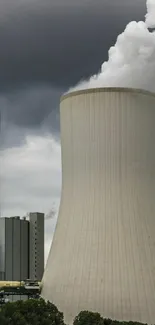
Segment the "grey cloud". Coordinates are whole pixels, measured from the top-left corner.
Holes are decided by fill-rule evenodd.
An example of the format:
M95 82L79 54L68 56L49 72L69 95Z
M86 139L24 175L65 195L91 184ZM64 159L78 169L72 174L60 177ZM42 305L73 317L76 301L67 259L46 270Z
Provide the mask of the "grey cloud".
M52 206L53 201L58 206L59 199L60 195L61 177L60 147L51 136L43 137L29 136L24 146L8 149L1 152L0 171L1 187L0 191L1 205L1 212L3 212L7 215L14 213L22 214L31 211L39 210L48 213Z
M107 59L108 50L114 43L118 34L123 31L126 24L131 20L135 20L143 19L145 12L145 0L71 0L30 0L25 1L19 0L2 0L0 4L0 42L1 46L0 55L0 105L2 126L0 143L2 148L24 144L26 134L41 134L50 132L59 140L59 100L62 93L82 79L85 79L98 71L103 61Z
M107 52L109 48L114 42L119 32L121 32L128 21L136 19L143 19L145 11L145 0L114 0L102 0L92 1L88 0L72 1L68 0L38 1L33 0L28 2L16 0L13 2L6 0L0 4L0 19L1 28L0 31L0 42L1 46L0 57L0 86L1 90L15 87L19 87L26 84L40 82L47 82L56 87L64 88L69 87L77 82L81 79L86 78L98 71L101 64L107 57Z
M5 149L14 147L23 145L25 142L27 131L30 133L30 130L29 130L22 128L17 127L12 124L11 124L4 121L1 124L0 141L0 146L1 154Z
M46 84L41 86L35 87L35 86L27 88L21 90L17 90L12 93L3 94L3 96L0 96L0 103L2 111L3 118L7 120L8 122L12 122L22 127L28 127L26 126L32 127L39 126L46 121L49 117L50 112L53 111L56 113L52 115L53 120L52 127L57 127L59 119L58 114L58 109L57 109L59 102L59 98L64 91L60 89L54 89Z
M1 139L0 137L1 148L4 147L20 145L25 141L25 137L28 133L33 135L33 133L38 134L52 133L55 137L55 138L59 139L59 99L64 90L58 89L54 89L48 85L39 86L35 86L0 95L1 119Z

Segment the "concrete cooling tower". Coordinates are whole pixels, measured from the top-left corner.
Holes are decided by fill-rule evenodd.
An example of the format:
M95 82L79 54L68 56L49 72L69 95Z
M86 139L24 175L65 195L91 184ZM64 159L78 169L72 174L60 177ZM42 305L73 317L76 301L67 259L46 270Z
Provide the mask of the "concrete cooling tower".
M120 320L131 320L155 324L155 95L147 92L137 90L117 88L105 88L103 89L92 89L75 92L65 95L61 101L61 133L62 155L62 194L58 220L50 253L43 279L43 297L51 301L63 312L67 323L71 324L75 316L82 310L96 311L101 313L104 317Z

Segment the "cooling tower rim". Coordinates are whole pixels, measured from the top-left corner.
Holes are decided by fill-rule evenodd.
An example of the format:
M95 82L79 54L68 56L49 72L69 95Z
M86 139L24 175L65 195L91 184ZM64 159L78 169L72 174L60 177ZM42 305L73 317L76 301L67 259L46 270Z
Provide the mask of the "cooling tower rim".
M84 94L94 93L109 92L126 93L124 92L129 93L142 94L148 96L155 97L155 93L148 91L140 89L123 87L100 87L98 88L93 88L78 90L73 91L65 94L61 96L60 101L61 102L66 99L72 97Z

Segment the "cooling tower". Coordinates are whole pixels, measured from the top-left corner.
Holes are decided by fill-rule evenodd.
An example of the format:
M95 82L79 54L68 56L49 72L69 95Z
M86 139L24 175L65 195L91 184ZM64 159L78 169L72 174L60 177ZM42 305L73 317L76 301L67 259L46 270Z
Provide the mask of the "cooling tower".
M58 220L51 249L43 279L43 297L54 303L63 312L67 323L71 324L75 316L82 310L98 311L105 317L120 320L133 320L155 324L155 318L155 95L150 93L137 90L117 88L93 89L75 92L65 95L61 101L61 134L62 156L62 188L61 201Z

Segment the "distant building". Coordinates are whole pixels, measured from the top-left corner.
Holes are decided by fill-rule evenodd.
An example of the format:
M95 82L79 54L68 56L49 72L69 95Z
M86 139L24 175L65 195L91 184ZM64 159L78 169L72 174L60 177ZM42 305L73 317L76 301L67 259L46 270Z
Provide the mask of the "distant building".
M26 218L20 219L20 217L0 218L0 281L4 280L9 281L18 281L25 280L29 278L33 280L41 280L43 275L44 267L44 214L40 213L30 213L30 219L26 221Z
M29 235L30 250L29 259L30 257L29 264L29 278L33 280L37 280L41 281L43 275L44 269L44 214L42 213L30 213L29 220L30 220L29 224L30 230L29 232L30 236Z
M13 217L11 218L0 218L0 280L17 281L28 278L29 272L29 262L28 264L29 258L29 222L23 219L23 220L18 217Z

